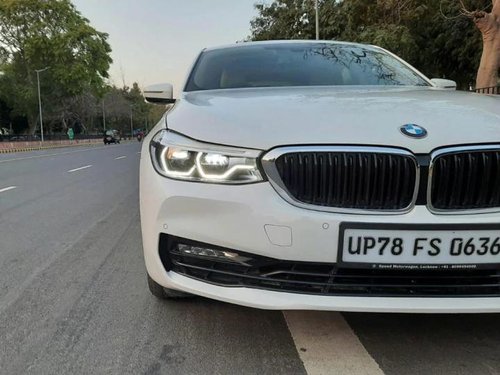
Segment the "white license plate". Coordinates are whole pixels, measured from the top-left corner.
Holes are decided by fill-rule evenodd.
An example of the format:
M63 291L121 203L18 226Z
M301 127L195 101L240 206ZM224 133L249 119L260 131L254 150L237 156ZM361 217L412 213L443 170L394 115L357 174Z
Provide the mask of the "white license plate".
M485 225L401 225L343 223L340 228L339 264L348 267L364 267L384 269L462 269L484 267L500 267L500 224Z

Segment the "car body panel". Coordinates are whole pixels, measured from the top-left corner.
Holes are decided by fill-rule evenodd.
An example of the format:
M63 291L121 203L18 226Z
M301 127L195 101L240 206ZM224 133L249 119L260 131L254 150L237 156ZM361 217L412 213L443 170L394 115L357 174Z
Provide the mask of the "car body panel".
M500 142L500 98L427 87L389 87L345 86L341 87L306 87L231 89L184 92L174 105L144 139L141 155L140 180L140 206L142 234L146 268L151 278L164 287L250 307L272 309L444 313L500 312L500 297L390 297L317 295L274 291L241 287L226 287L207 283L166 270L159 255L159 239L161 233L276 259L302 262L337 263L340 223L415 224L429 225L438 224L500 224L499 212L437 215L424 205L417 205L396 215L329 212L294 206L278 195L269 181L243 185L229 185L181 181L162 177L152 166L149 143L157 132L167 127L192 139L213 144L260 150L262 155L279 146L296 145L363 145L396 147L417 154L429 154L438 148L468 144L491 144ZM399 128L406 124L417 124L428 130L425 138L413 138L403 134ZM273 239L268 230L270 226L287 229Z
M200 190L200 184L165 179L153 170L148 154L147 138L141 154L141 215L143 242L148 273L155 281L168 288L181 290L211 298L252 307L271 309L298 309L352 311L459 313L476 312L500 312L500 298L475 298L472 305L469 298L419 298L320 296L285 293L246 288L231 288L212 285L165 271L158 252L159 233L166 233L241 251L286 260L306 261L331 263L336 262L339 227L341 222L429 224L500 223L499 214L480 214L464 217L432 215L425 207L419 206L407 214L394 216L379 216L336 214L301 209L291 205L279 197L268 182L249 185L234 186L207 184ZM290 227L293 240L291 246L279 246L272 243L265 232L265 224Z
M312 144L337 144L380 145L406 148L415 153L428 153L441 146L473 143L494 142L500 140L500 98L488 97L478 94L427 88L375 87L352 87L302 87L217 90L186 93L168 116L168 127L190 137L207 142L266 150L281 145ZM424 127L429 132L425 140L405 137L398 129L406 123L413 123Z

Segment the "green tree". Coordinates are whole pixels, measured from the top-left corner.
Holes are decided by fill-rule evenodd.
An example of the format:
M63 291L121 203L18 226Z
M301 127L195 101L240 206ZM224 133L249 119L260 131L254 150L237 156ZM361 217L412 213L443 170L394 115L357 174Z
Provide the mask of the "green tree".
M111 61L110 55L111 49L107 41L108 35L94 29L69 0L1 0L0 5L0 63L3 64L4 75L0 89L0 96L13 110L13 115L24 115L28 119L30 132L35 132L38 118L36 74L35 69L51 67L40 76L43 95L44 108L61 110L61 103L69 98L88 92L97 95L101 95L105 86L105 80Z
M461 6L458 0L319 0L321 33L321 39L360 42L378 45L391 51L402 57L428 76L455 79L462 88L466 88L474 82L481 55L481 34L471 26L470 20L460 16ZM255 5L259 15L251 21L251 40L288 39L314 39L314 9L312 0L275 0L269 5L261 4ZM465 3L476 9L485 9L491 5L491 0L469 0Z
M125 86L121 88L114 86L109 86L103 100L99 104L99 114L102 114L101 109L103 104L106 115L106 127L109 129L115 129L119 130L124 134L130 133L130 122L132 117L134 130L149 128L158 121L165 111L163 107L146 103L142 92L137 83L133 83L132 87Z
M314 2L302 0L280 0L274 1L270 4L256 4L255 7L260 15L251 21L252 38L254 40L291 39L309 39L313 38L315 34L314 17Z
M152 105L146 103L142 93L137 83L134 82L131 88L130 88L125 92L125 96L129 101L133 119L134 129L144 129L148 120L150 110Z

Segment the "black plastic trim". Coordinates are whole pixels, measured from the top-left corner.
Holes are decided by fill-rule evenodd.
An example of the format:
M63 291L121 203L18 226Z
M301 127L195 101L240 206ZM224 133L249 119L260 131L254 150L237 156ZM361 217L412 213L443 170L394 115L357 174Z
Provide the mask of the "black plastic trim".
M163 233L159 236L165 237L165 241L159 250L161 259L169 258L170 271L206 283L223 287L237 288L241 287L290 293L329 296L398 297L455 298L472 297L500 297L500 269L452 270L395 271L343 268L334 263L319 263L282 260L257 255L177 237ZM241 256L251 258L243 263L219 260L221 259L180 254L175 248L178 243L189 244L236 253ZM422 228L436 227L424 225ZM400 227L409 227L406 223ZM464 223L463 227L470 227Z

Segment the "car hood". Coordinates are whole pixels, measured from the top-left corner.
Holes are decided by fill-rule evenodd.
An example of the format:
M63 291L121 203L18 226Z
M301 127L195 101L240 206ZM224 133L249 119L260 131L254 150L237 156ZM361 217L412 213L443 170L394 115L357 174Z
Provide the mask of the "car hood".
M195 139L213 143L266 150L280 145L328 144L385 145L403 147L417 153L428 153L437 147L462 144L500 142L500 97L495 97L463 92L441 90L433 88L356 87L314 88L270 88L219 90L185 93L167 117L167 127ZM398 128L407 123L420 125L428 131L427 137L422 139L411 138L402 134Z

